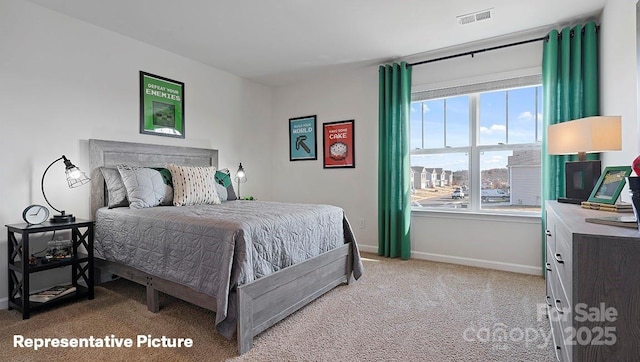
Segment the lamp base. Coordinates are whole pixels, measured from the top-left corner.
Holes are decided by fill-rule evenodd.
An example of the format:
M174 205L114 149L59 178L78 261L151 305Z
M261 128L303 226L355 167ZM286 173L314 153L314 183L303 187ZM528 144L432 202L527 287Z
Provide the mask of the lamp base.
M587 201L591 195L592 191L598 180L601 174L601 160L589 160L585 161L571 161L565 163L565 195L566 199L572 199L580 202L569 202L580 204L581 201Z
M58 215L54 215L50 220L51 223L68 223L73 222L77 219L71 214L62 214Z
M558 199L557 197L557 202L562 203L576 204L580 205L583 201L587 201L581 199L571 198L559 197Z

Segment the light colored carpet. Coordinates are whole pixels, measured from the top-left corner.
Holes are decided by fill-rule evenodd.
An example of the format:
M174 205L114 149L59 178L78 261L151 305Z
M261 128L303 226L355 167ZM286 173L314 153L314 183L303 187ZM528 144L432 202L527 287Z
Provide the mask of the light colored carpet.
M161 297L161 312L154 314L146 311L144 288L124 280L115 281L96 288L96 298L91 301L84 300L33 314L30 320L22 320L18 311L0 311L0 361L59 361L77 359L103 361L224 361L467 361L554 361L552 341L542 339L550 334L547 318L538 318L538 303L543 303L545 294L544 280L540 277L417 260L405 261L381 258L364 252L365 273L359 281L336 288L255 338L253 349L242 356L237 356L235 342L226 340L213 331L214 313L167 296ZM137 335L144 335L193 338L193 348L47 348L36 351L12 346L13 336L18 334L27 337L63 337L74 338L103 337L107 335L135 339Z

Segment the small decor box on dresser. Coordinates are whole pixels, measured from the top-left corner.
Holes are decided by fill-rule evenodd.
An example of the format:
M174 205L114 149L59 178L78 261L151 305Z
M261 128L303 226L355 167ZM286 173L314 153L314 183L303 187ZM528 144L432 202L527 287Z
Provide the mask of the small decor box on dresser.
M20 224L5 225L8 231L8 273L9 309L16 309L22 312L24 319L28 319L32 311L71 300L86 297L93 300L94 294L94 275L93 254L94 222L79 219L75 221L62 223L52 223L48 221L37 225L24 223ZM51 269L71 266L71 288L76 288L71 292L44 302L38 302L30 301L30 275ZM47 260L43 258L31 258L29 247L31 234L63 230L71 230L71 253L63 258ZM78 249L82 245L87 252Z
M559 361L627 361L638 360L640 353L640 233L636 228L619 227L585 222L585 218L611 216L606 212L584 209L576 205L547 201L546 206L546 301L556 355Z

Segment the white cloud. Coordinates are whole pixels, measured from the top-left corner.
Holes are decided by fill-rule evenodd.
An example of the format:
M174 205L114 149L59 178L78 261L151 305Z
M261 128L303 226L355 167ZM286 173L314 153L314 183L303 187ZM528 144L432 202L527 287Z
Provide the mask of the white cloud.
M482 163L484 164L485 163L491 165L502 165L502 166L506 165L507 161L505 160L508 159L504 156L494 155L494 156L487 158L482 159Z
M430 110L427 104L424 104L423 110L425 114L428 112L430 112Z
M518 115L518 119L523 120L532 120L534 116L531 112L527 111L526 111L524 112L523 112Z
M480 132L484 134L502 133L506 132L506 127L505 125L501 125L493 124L490 128L484 127L480 127Z

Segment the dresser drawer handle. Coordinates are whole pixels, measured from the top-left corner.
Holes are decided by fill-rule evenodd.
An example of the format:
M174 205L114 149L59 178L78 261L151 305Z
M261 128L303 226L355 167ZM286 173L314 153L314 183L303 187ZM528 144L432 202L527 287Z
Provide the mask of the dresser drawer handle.
M550 302L551 298L551 297L547 295L546 298L546 302L549 307L553 306L552 305L551 300Z
M564 314L564 310L563 312L562 308L559 308L558 305L561 304L561 300L557 299L555 301L555 308L559 314Z
M557 361L561 361L560 354L559 356L559 351L561 351L561 346L556 345L555 353Z
M547 262L546 265L546 270L550 272L552 271L551 264L552 263Z
M562 260L562 255L560 253L556 253L554 256L554 259L559 263L563 264L564 262L563 258Z
M551 237L552 235L550 231L551 230L546 230L545 232L546 236L547 236Z

